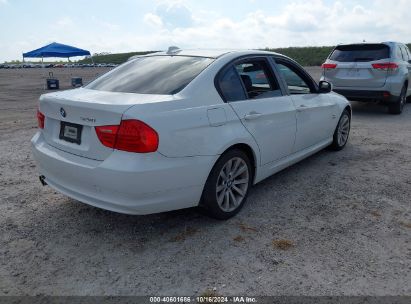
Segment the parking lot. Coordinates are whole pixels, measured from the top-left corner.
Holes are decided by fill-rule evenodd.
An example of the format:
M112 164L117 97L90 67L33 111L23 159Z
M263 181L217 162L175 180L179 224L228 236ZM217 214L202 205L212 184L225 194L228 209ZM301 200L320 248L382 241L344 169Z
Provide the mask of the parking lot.
M41 186L30 151L30 140L36 130L35 112L39 95L43 93L47 69L1 69L0 74L0 230L0 295L196 295L207 294L232 295L411 295L411 103L400 116L387 114L386 108L377 104L353 102L353 116L351 137L346 148L339 152L323 151L265 180L252 189L247 204L237 216L227 221L218 221L205 217L192 209L145 216L133 216L114 213L91 207L64 196L47 187ZM87 81L104 72L107 68L74 69L53 69L63 88L69 87L71 77L78 76ZM308 68L309 72L318 80L320 68Z

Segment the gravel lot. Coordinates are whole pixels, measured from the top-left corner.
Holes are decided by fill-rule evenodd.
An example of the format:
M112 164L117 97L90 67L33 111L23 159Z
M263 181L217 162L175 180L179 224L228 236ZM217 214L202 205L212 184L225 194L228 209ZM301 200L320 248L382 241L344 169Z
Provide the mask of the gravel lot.
M265 180L252 189L247 204L239 215L227 221L216 221L203 216L191 209L146 216L128 216L94 208L68 198L40 184L30 149L30 139L36 131L35 111L39 95L43 92L45 73L38 69L26 70L0 70L0 295L198 295L208 293L229 295L411 295L411 164L411 105L406 106L403 115L395 116L386 113L386 108L378 105L353 103L354 114L351 137L346 149L339 152L323 151ZM101 69L55 69L54 73L60 80L62 86L68 87L70 76L82 76L86 81L105 71ZM316 79L320 68L309 68Z

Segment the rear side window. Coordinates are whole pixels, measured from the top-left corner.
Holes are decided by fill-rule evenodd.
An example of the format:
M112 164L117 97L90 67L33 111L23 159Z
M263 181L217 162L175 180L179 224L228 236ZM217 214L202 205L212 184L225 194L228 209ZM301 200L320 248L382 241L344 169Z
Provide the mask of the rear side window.
M268 98L282 96L282 92L276 80L273 75L266 59L257 58L255 59L248 59L242 60L230 66L221 72L217 78L218 80L217 88L218 88L225 101L237 101L249 99L253 99Z
M404 61L408 61L409 59L407 51L405 47L404 46L400 46L402 54L402 57Z
M224 71L219 80L218 84L221 92L225 100L230 102L233 101L245 100L246 96L241 82L238 74L235 70L233 66L229 66L231 67Z
M382 44L361 44L359 45L343 45L337 46L330 56L329 58L334 61L343 62L364 62L375 61L388 58L390 57L389 46Z
M401 49L399 45L397 47L396 56L399 60L400 59L404 60L404 57Z
M110 72L100 77L85 87L91 89L104 91L148 94L175 94L182 90L187 85L202 71L210 64L212 63L213 59L201 57L175 56L153 56L149 57L143 57L133 60L122 65Z
M235 64L235 68L240 77L246 92L249 99L254 99L276 97L283 95L277 82L273 76L266 60L262 59L247 59L246 61L239 63Z

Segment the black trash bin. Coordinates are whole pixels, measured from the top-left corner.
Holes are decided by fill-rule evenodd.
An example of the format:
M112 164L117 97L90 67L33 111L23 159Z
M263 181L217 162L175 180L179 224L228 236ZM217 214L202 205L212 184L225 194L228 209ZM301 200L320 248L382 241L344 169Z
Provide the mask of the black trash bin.
M54 78L53 76L53 72L49 72L49 79L48 77L46 81L47 85L47 89L50 90L55 89L59 89L59 80Z
M59 80L57 79L52 78L48 78L47 81L47 89L50 90L55 89L59 89Z
M72 87L81 87L83 85L82 78L80 77L75 77L71 78L71 83Z

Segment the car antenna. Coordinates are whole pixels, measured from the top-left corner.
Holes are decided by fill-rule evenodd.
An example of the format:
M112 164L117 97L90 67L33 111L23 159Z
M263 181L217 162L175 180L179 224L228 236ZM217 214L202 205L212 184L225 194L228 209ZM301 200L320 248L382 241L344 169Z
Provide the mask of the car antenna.
M175 46L170 46L167 51L166 53L170 55L175 54L181 51L181 49L179 47Z

